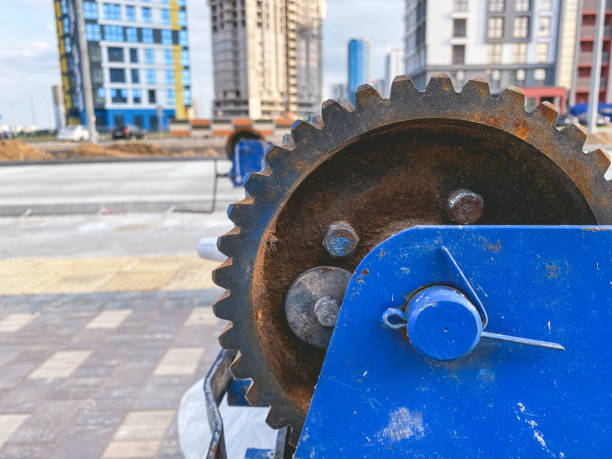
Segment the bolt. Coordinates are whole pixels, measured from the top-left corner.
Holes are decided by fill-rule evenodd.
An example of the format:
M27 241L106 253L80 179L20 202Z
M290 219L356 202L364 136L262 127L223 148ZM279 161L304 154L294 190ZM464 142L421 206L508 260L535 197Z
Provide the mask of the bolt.
M323 246L332 257L344 257L350 255L354 252L356 246L359 241L358 235L349 223L344 221L339 221L331 224L323 240Z
M484 201L482 196L476 193L466 189L458 189L449 196L447 203L447 212L450 219L455 222L461 224L472 224L477 222L483 216L484 208Z
M318 320L321 325L327 327L331 327L335 326L338 316L340 308L337 301L333 298L328 296L324 296L317 300L314 306L314 313Z

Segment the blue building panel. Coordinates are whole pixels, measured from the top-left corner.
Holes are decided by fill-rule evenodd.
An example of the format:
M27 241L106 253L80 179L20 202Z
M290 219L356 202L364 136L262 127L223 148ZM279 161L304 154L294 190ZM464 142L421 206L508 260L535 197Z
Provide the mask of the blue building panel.
M348 47L348 94L349 100L353 105L355 102L355 91L360 85L369 82L370 66L370 42L366 39L350 39Z

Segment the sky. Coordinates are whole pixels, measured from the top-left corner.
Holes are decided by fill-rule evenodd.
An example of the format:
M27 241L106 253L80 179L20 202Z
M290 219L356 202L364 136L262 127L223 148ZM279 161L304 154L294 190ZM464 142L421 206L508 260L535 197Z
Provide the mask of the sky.
M43 128L53 127L53 114L51 94L51 86L60 83L59 62L52 0L0 0L0 125L27 125L36 124ZM365 37L372 39L372 79L382 78L384 70L384 54L390 48L403 46L403 26L404 0L327 0L327 11L323 31L323 91L326 98L331 84L347 82L347 45L350 38ZM207 0L188 0L192 75L192 93L197 102L198 116L203 118L210 117L210 107L213 91L210 31L210 14Z

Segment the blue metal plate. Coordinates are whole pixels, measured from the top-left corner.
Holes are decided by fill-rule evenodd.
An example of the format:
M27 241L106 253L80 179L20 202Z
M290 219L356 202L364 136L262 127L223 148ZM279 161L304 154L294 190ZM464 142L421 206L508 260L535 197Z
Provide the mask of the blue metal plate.
M499 457L612 457L612 231L611 227L474 227L414 227L389 238L366 256L350 282L310 408L295 457ZM402 332L382 326L381 316L388 307L402 308L411 292L430 284L447 284L463 290L461 281L439 249L447 246L485 306L489 317L487 331L561 343L567 350L557 351L511 343L482 339L469 355L447 362L429 361L417 354Z

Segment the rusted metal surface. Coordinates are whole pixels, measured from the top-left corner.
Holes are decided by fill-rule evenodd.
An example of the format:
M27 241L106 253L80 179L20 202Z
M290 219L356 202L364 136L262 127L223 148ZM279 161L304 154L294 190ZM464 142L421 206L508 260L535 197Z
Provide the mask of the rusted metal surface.
M397 77L392 86L390 99L384 99L367 84L356 93L356 107L329 100L323 104L322 123L294 122L291 141L283 147L275 147L266 155L267 169L252 176L245 186L249 196L234 206L229 216L239 229L219 238L219 249L232 259L214 273L215 282L230 291L215 304L216 315L234 323L219 339L223 347L242 351L232 368L238 378L252 377L254 384L246 395L253 404L270 404L269 424L273 427L291 426L294 445L305 417L325 352L303 342L291 330L284 315L284 303L291 284L305 271L316 266L334 265L352 272L363 257L379 242L403 229L418 224L452 224L447 211L447 198L457 189L468 189L482 196L487 208L477 223L486 225L533 224L612 224L612 184L602 178L610 163L607 154L598 151L585 155L582 150L586 134L577 124L558 131L555 127L556 111L546 102L530 113L524 112L524 97L517 88L509 88L498 97L491 96L486 82L470 80L459 93L455 91L448 77L434 74L424 92L418 92L407 77ZM331 223L341 220L350 223L360 241L351 255L334 259L321 244Z

